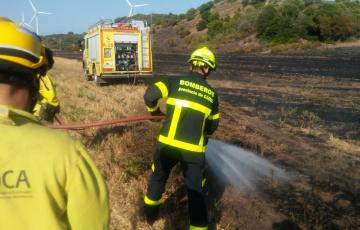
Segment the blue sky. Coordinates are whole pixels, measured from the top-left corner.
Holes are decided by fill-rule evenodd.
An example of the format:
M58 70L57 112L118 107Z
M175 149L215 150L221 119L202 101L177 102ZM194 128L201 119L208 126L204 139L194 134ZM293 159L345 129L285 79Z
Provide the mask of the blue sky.
M113 19L120 16L127 16L129 12L129 7L125 0L81 0L83 1L75 0L33 0L35 6L41 11L52 12L54 15L39 15L39 34L44 35L59 33L75 32L78 33L85 32L90 25L95 23L100 19ZM175 1L167 0L129 0L134 4L151 4L148 6L135 9L135 13L143 13L147 14L154 13L184 13L190 8L199 6L203 3L210 1L208 0L179 0ZM25 22L29 21L33 14L30 4L27 0L0 0L0 16L4 16L9 18L16 22L20 22L22 11L25 13ZM33 28L35 28L35 23L33 23Z

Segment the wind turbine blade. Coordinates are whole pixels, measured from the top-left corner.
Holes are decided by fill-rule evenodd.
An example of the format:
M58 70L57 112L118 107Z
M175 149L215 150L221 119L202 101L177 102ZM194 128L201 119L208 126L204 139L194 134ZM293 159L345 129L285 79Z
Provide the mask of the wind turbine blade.
M26 23L24 23L24 27L25 26L29 28L32 29L34 28L30 25Z
M24 12L22 12L22 19L21 20L23 21L21 21L23 25L25 23L25 19Z
M36 17L36 34L40 35L39 34L39 24L38 17Z
M139 7L148 6L150 4L141 4L137 5L134 5L134 7Z
M130 3L130 1L129 0L126 0L129 6L132 7L134 6Z
M37 12L37 10L34 5L32 1L30 0L29 1L29 2L34 12Z
M133 7L131 7L130 12L128 17L130 17L128 18L132 17L133 11Z
M53 13L47 12L45 12L39 11L38 14L42 14L51 15Z
M33 22L37 15L35 12L34 14L29 22L30 25L32 22Z

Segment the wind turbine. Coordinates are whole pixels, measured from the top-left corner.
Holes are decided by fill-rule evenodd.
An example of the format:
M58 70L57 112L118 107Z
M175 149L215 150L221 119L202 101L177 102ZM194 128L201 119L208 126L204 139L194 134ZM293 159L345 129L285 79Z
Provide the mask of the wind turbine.
M44 15L48 15L52 14L52 13L40 11L36 8L31 0L29 0L29 2L34 12L34 14L31 19L29 23L30 25L34 20L35 18L36 26L36 33L39 34L39 21L38 19L39 15L43 14Z
M21 17L21 22L18 24L23 27L27 27L31 29L32 29L31 25L25 22L25 16L23 11Z
M129 6L130 6L130 10L128 18L132 17L133 15L134 8L141 7L149 5L150 4L144 4L132 5L130 1L128 0L126 0Z

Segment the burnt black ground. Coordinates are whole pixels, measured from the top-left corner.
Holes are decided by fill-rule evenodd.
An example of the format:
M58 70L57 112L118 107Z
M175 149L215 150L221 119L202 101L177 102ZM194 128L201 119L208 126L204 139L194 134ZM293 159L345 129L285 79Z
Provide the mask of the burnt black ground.
M222 55L218 55L218 69L212 78L217 79L231 79L233 80L249 73L254 73L264 75L299 75L311 77L315 76L340 78L344 79L349 78L355 80L360 80L360 47L354 47L350 48L343 48L319 50L308 50L303 52L299 52L286 54L262 55L261 54L253 55L236 54ZM154 61L154 76L158 75L177 74L181 72L187 71L187 66L188 54L158 53L154 53L153 59ZM81 60L82 56L80 52L55 52L56 56Z
M284 138L288 134L290 139L296 137L299 144L287 147L283 153L265 153L274 161L283 158L287 160L277 162L299 172L309 179L301 182L312 189L308 190L292 185L282 188L268 189L266 193L270 203L278 204L278 211L289 217L293 221L310 229L356 229L359 217L359 193L358 186L351 186L359 183L357 167L359 160L355 153L344 152L335 158L326 154L335 150L327 144L328 134L347 141L359 141L360 133L360 93L359 89L360 75L360 48L343 48L328 50L315 50L304 53L265 55L222 55L218 56L219 64L219 69L209 78L217 80L216 87L221 102L231 106L231 111L223 111L225 123L232 123L231 119L236 119L236 113L242 113L242 108L254 108L250 117L260 119L280 134L267 137L274 140ZM155 75L177 75L188 70L186 63L188 56L180 54L154 54L154 61L156 71ZM305 112L311 112L320 119L312 128L319 131L326 136L308 136L301 133L283 132L279 126L279 120L281 116L281 108L285 111L295 110L287 118L285 123L292 127L299 127L299 118ZM228 141L234 142L238 139L236 132ZM310 148L306 150L302 148L302 140ZM324 194L329 194L330 199L323 198ZM247 140L238 140L242 143Z
M264 75L299 75L311 77L317 76L326 77L332 77L345 79L347 78L360 80L360 53L355 52L349 55L347 49L340 49L335 52L324 51L324 54L319 53L306 55L300 54L274 55L224 55L218 56L218 69L212 78L219 79L234 80L249 72ZM154 63L155 75L160 74L177 73L182 71L186 71L187 67L186 62L189 55L179 54L154 54Z

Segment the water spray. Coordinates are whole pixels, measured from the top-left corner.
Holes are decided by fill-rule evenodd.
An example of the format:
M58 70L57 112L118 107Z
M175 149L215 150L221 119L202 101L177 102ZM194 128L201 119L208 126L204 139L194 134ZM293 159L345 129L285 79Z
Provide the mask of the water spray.
M254 190L256 186L255 180L266 177L270 178L279 182L284 182L289 180L290 178L283 169L280 168L263 158L249 151L239 147L219 141L219 140L210 139L207 146L206 159L208 165L218 181L225 184L229 184L237 187L242 190Z

